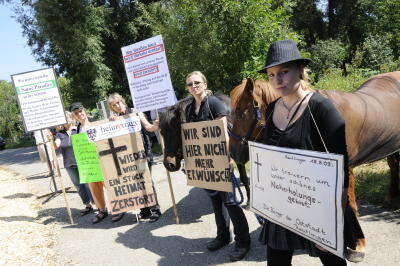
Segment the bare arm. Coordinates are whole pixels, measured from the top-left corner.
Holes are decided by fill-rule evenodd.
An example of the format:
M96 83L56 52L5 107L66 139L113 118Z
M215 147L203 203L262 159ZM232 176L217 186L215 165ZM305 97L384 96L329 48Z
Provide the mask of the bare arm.
M139 118L141 122L141 124L147 131L152 132L153 132L159 129L159 121L157 120L153 121L153 124L149 122L145 116L142 112L138 112Z

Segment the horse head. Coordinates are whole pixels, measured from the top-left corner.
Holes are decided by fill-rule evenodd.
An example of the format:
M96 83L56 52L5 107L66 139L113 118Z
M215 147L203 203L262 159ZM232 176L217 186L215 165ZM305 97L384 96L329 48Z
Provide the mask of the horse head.
M232 110L232 122L233 126L231 132L229 145L231 154L236 163L244 164L249 160L248 141L260 141L262 137L262 133L265 123L265 112L267 105L278 97L276 93L269 85L267 81L263 80L257 80L247 79L233 89L230 94Z
M160 132L164 140L165 147L163 164L167 170L173 172L179 170L181 166L181 161L183 158L182 148L181 127L182 122L185 120L184 115L184 110L187 104L189 103L190 97L187 97L176 104L170 107L164 111L160 113Z

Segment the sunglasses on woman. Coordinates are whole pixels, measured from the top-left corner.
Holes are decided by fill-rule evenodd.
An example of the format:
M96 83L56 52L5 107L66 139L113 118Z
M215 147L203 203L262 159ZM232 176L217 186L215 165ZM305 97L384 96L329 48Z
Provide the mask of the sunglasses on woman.
M192 87L193 85L197 86L203 82L199 81L195 81L193 82L187 83L186 86L188 87Z

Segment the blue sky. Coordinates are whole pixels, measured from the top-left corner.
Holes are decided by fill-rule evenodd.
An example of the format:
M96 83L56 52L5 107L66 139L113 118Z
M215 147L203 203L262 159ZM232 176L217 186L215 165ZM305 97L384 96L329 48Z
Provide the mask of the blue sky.
M44 66L40 63L36 62L27 43L27 39L22 36L22 29L20 25L12 16L14 15L10 4L0 4L0 27L1 31L0 54L0 80L11 81L10 75L43 68Z

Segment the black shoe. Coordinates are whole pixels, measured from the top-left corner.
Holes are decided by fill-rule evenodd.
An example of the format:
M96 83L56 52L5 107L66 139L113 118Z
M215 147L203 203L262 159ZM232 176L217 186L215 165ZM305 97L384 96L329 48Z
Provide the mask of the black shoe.
M150 218L152 214L149 207L145 207L147 208L143 208L140 210L139 217L141 219L146 219Z
M215 251L223 247L224 246L228 245L230 243L230 239L226 240L223 241L216 238L216 239L213 240L207 244L207 249L210 251Z
M245 245L240 245L236 242L233 250L229 255L231 262L238 261L244 258L249 251L250 249L250 243L249 243Z
M93 219L92 218L92 223L95 224L99 223L101 221L108 216L108 214L107 210L103 211L99 210L98 215L97 213Z
M125 213L124 211L123 213L121 213L113 215L112 216L111 220L113 224L114 223L119 221L124 217Z
M93 211L93 210L92 206L86 206L85 209L81 210L80 211L80 215L83 216L87 215L88 214Z
M152 222L156 222L161 216L161 211L157 209L155 210L151 210L151 214L149 218L149 222L154 223Z

